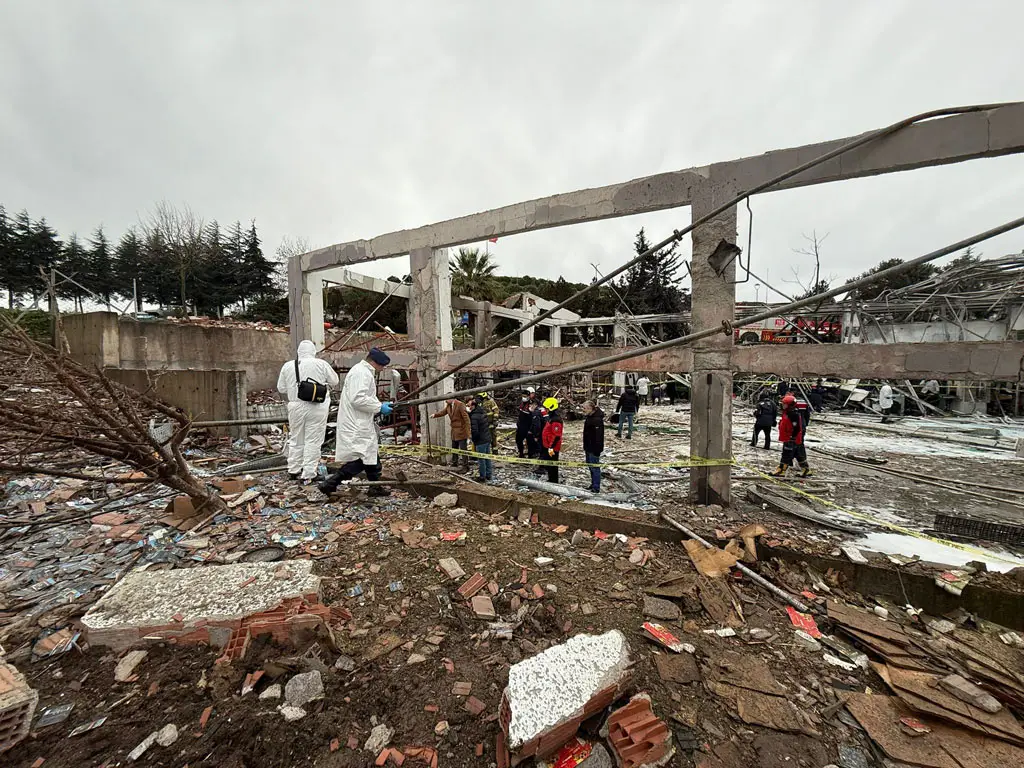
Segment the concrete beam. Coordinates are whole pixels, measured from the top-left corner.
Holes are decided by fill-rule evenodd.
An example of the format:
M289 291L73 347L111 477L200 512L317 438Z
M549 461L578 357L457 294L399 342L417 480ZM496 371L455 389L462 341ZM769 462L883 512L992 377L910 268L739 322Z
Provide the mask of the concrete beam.
M389 294L407 300L411 297L411 286L402 284L396 288L395 283L339 267L315 271L312 275L319 279L345 286L385 295ZM502 305L478 301L467 297L453 296L451 300L452 308L476 313L487 312L496 317L512 319L522 322L527 322L533 319L536 315L520 309L506 307ZM561 322L558 318L542 322L543 327Z
M853 344L805 344L759 345L732 348L731 367L734 373L775 373L789 377L839 376L843 377L956 380L1016 380L1024 362L1024 342L953 342L949 343ZM598 365L597 360L613 351L607 348L532 348L512 347L495 350L466 368L467 372L550 370L566 365L594 361L594 371L663 372L684 373L693 370L693 349L684 347L647 354L608 366ZM441 369L450 369L473 354L473 350L462 350L442 354Z
M632 215L690 205L697 187L707 178L745 190L801 163L839 147L857 137L852 137L775 151L751 157L643 177L626 182L534 199L409 230L403 230L364 240L335 244L297 257L299 272L370 261L409 253L412 249L456 246L502 236L591 221ZM1024 101L989 111L936 119L920 123L808 171L776 187L784 189L1015 153L1024 152Z
M999 380L1017 380L1024 365L1024 342L952 342L948 343L850 344L815 344L758 345L734 348L732 357L733 371L749 373L776 373L790 377L811 377L819 375L841 376L846 378L968 380L980 381Z

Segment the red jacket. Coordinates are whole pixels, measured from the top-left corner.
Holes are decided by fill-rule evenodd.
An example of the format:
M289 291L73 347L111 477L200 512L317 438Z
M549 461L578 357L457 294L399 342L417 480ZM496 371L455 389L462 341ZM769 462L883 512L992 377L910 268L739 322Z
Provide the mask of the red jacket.
M797 409L795 408L784 411L779 421L779 441L783 443L790 442L794 442L798 445L803 445L804 432L802 420L800 415Z
M542 444L545 449L552 449L557 452L560 452L562 443L563 423L559 420L549 420L544 426L542 433Z

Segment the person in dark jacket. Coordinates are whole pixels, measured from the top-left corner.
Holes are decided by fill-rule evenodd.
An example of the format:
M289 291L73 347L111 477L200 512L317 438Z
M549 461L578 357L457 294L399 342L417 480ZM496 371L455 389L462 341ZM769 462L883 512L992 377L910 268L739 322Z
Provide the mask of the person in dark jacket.
M778 382L776 388L777 396L781 401L789 391L790 387L789 382L782 380Z
M528 437L528 457L532 459L541 459L541 443L543 431L546 422L547 412L543 407L538 404L533 406L531 413L532 419L530 431ZM533 474L540 476L545 474L545 468L541 465L534 465Z
M563 425L563 420L559 410L559 402L554 398L547 398L544 402L544 407L548 412L542 435L543 458L553 463L547 466L548 481L556 483L559 481L558 467L557 463L562 445Z
M604 448L604 414L594 401L586 401L583 406L583 411L586 416L583 431L583 444L586 461L589 466L591 477L591 484L588 490L596 493L600 491L601 473L600 458Z
M811 406L815 412L819 412L823 410L824 402L826 391L823 385L823 381L819 378L814 386L809 390L808 397Z
M804 444L805 429L801 415L797 407L796 398L788 393L783 399L783 412L779 422L779 439L783 444L783 448L779 467L771 476L781 477L785 475L795 458L802 469L801 477L807 477L811 475Z
M534 404L531 400L529 395L523 395L520 399L517 416L516 437L516 442L519 458L524 458L528 455L527 446L533 419L533 414L532 409Z
M617 437L622 439L623 425L624 421L628 423L627 440L632 438L634 420L639 410L640 400L639 396L632 386L627 386L622 394L621 394L616 407L616 411L619 415Z
M479 454L491 454L491 435L488 416L482 398L478 395L473 399L470 409L470 418L471 438L473 443L474 451ZM486 482L492 480L492 463L491 459L480 457L479 462L479 480Z
M669 399L671 407L675 405L675 401L678 396L677 383L673 380L669 380L665 385L665 396Z
M750 445L756 447L760 433L764 433L765 440L764 449L770 449L771 437L771 430L776 424L778 413L777 408L773 399L766 395L758 404L754 410L755 422L753 436Z

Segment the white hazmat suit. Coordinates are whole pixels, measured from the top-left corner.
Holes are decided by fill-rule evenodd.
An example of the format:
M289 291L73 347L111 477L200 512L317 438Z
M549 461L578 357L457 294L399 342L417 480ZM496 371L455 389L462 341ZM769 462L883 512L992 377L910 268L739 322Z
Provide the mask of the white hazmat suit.
M315 478L325 436L330 404L329 390L324 403L316 403L300 400L297 394L298 382L311 379L330 388L338 387L339 376L327 361L316 358L316 347L312 341L302 340L298 347L297 353L299 376L297 380L295 360L284 362L279 375L277 389L286 398L289 420L288 473L300 475L303 480Z
M381 410L382 404L377 397L377 372L369 362L362 360L347 373L339 401L336 440L336 460L342 464L359 459L367 466L376 465L378 460L378 435L373 419Z

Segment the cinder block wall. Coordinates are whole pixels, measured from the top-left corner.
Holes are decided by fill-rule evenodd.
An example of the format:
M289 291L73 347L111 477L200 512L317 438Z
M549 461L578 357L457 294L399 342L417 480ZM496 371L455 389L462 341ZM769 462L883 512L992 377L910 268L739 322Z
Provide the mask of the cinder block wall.
M129 318L119 318L115 313L98 312L63 316L63 322L72 356L81 362L106 368L191 370L198 369L245 371L246 385L252 390L275 389L280 366L293 355L288 333L284 331L190 325L159 321L139 321Z
M149 392L157 398L171 405L181 408L198 421L242 419L246 417L246 371L228 370L176 370L154 371L118 368L109 368L104 371L110 378L138 391ZM245 433L245 427L232 427L214 432L241 438Z

